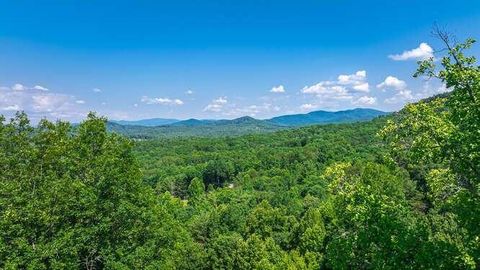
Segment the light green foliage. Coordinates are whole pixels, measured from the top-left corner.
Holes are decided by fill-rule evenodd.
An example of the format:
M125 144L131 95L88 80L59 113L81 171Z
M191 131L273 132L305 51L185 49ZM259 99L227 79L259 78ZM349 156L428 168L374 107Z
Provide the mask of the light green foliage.
M442 162L443 155L445 154L442 149L451 135L455 127L448 119L450 112L445 109L445 104L446 98L438 98L428 102L422 102L415 104L409 104L394 118L388 121L387 124L380 133L387 141L390 147L396 156L398 162L426 164Z
M426 185L425 192L427 198L433 206L431 213L452 213L453 217L451 222L455 222L466 231L466 235L464 239L466 248L463 262L468 262L472 265L480 265L480 213L480 139L480 68L476 63L476 58L467 56L463 53L474 44L474 40L469 39L464 43L451 45L449 37L440 31L439 36L447 46L448 53L441 61L441 67L437 69L436 62L432 59L421 62L416 76L425 75L438 78L444 82L452 91L447 97L434 99L433 101L409 105L401 112L399 117L388 123L381 133L392 148L392 152L401 166L407 167L420 183Z
M197 199L205 194L205 186L202 180L198 178L194 178L190 183L190 184L188 187L188 194L190 199Z
M414 257L413 248L418 240L414 238L412 227L415 223L413 216L409 210L405 195L405 180L404 175L397 172L393 172L383 166L374 164L362 164L346 166L340 163L327 171L331 182L332 202L334 206L329 232L331 239L327 246L327 255L328 263L332 268L346 269L351 268L355 269L384 268L398 269L404 267L403 262L409 258Z

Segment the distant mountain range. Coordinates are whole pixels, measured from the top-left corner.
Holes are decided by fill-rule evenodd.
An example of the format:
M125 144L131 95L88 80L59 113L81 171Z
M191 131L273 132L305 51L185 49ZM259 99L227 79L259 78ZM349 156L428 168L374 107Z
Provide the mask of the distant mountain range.
M315 111L305 114L299 114L279 116L266 120L272 123L285 126L302 126L318 124L341 123L350 122L367 121L379 116L388 114L388 113L381 111L373 109L356 108L356 109L332 112L328 111Z
M132 121L122 120L111 120L111 122L122 125L147 126L156 126L167 125L172 124L176 122L178 122L181 120L174 119L154 118L150 119L145 119Z
M270 132L289 128L312 125L322 124L343 123L363 121L367 121L379 116L388 114L387 112L371 109L358 108L356 109L332 112L326 111L316 111L305 114L284 115L269 119L261 120L246 116L230 120L205 120L193 119L183 120L156 118L133 121L110 121L107 127L112 131L117 132L133 138L170 137L193 136L236 136L251 133L257 133Z

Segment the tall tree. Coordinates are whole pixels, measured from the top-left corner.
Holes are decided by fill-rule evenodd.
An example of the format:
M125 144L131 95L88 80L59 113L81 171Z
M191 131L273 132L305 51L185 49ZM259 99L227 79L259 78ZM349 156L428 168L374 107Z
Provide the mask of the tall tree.
M419 62L419 67L414 76L425 76L439 78L451 92L445 97L408 105L397 118L391 120L381 133L392 148L394 156L404 165L411 168L418 168L422 165L424 173L420 178L424 179L427 186L427 194L435 207L430 210L440 213L455 213L458 224L467 231L466 244L469 250L464 256L467 261L480 265L480 197L480 68L476 63L475 57L466 55L465 51L476 42L472 39L468 39L463 43L454 43L454 38L447 32L436 28L434 32L445 45L446 55L442 57L439 68L434 58Z

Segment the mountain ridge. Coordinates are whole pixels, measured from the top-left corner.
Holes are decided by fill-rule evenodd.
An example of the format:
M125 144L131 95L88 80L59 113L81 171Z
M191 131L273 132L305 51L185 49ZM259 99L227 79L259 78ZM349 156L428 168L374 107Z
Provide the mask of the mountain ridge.
M108 121L107 126L110 131L116 132L132 138L141 139L145 139L163 137L167 138L176 137L206 137L229 136L236 136L248 134L265 133L312 125L349 123L363 121L368 121L388 113L377 110L369 109L353 109L342 111L333 112L323 111L316 111L305 114L288 115L280 116L268 119L258 119L248 116L244 116L233 119L207 120L201 120L192 118L172 123L167 125L149 126L136 125L132 123L125 125L119 124L118 121Z
M129 120L109 120L110 122L122 125L145 126L154 126L169 125L177 122L182 120L167 118L147 118L149 119Z
M356 108L354 109L345 110L337 111L326 111L322 110L314 111L304 114L298 114L286 115L275 117L267 120L273 123L288 126L301 126L315 124L343 123L349 122L366 121L370 120L376 117L389 114L388 112L367 108Z
M282 115L266 119L257 119L250 116L243 116L232 119L220 119L216 120L208 119L201 119L191 118L183 120L168 118L156 118L133 120L109 120L111 122L122 125L152 127L164 126L187 127L214 125L219 125L235 123L256 122L267 122L283 126L300 126L313 124L336 123L351 122L369 120L378 116L389 114L390 113L370 108L355 108L353 109L334 111L319 110L303 114L292 114Z

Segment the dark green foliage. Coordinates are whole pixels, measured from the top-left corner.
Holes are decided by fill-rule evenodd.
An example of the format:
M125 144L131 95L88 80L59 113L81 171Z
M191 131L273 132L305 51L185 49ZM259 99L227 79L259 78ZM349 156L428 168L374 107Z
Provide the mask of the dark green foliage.
M232 163L219 158L209 161L206 165L202 173L203 180L206 186L211 185L218 187L222 186L226 181L232 180L234 173L234 167Z
M113 134L108 134L105 129L105 120L91 115L73 134L69 124L61 122L54 124L43 120L36 129L31 128L25 115L20 113L9 123L0 122L0 164L2 172L0 178L0 268L13 269L58 269L141 268L164 264L180 247L194 251L197 245L188 241L187 233L169 212L169 206L161 207L150 188L142 183L140 171L131 150L132 142Z
M105 119L93 115L74 129L68 123L43 121L35 128L31 127L26 116L20 113L10 121L0 120L0 268L5 269L479 269L480 225L478 111L480 72L473 59L462 55L471 42L450 48L450 55L457 63L443 58L441 73L434 72L434 61L422 62L419 71L442 79L454 90L451 94L408 105L400 113L375 119L369 122L306 127L267 134L252 134L236 137L157 139L134 142L107 131ZM237 123L255 121L245 117Z

